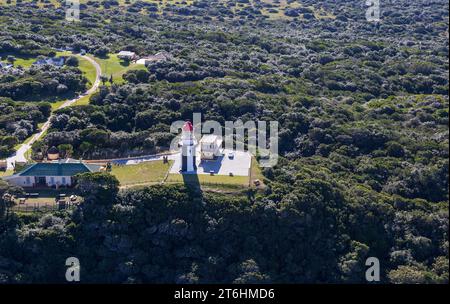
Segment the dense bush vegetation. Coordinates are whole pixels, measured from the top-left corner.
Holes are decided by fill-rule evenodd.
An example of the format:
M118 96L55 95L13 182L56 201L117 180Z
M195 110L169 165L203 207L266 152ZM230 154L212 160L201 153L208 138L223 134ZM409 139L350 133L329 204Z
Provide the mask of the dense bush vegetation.
M365 258L376 255L381 261L383 282L439 283L448 281L447 235L449 215L438 205L431 205L422 200L412 200L375 193L366 187L346 190L329 175L322 173L304 174L291 185L276 187L263 195L239 194L233 196L198 192L179 186L156 186L140 190L126 191L117 195L117 180L106 174L86 174L80 178L80 187L86 199L81 208L70 214L59 213L46 215L40 218L9 217L9 225L20 227L17 233L4 232L0 240L1 257L0 270L2 282L64 282L65 260L68 256L77 256L82 264L82 282L125 282L204 283L208 282L243 283L281 282L288 283L327 282L363 282L365 275Z
M38 123L44 122L50 114L51 110L51 104L43 102L31 104L29 103L16 103L9 99L0 97L0 159L9 156L13 153L15 145L23 141L37 130Z
M86 87L87 80L82 75L80 70L74 67L57 68L50 65L44 65L42 66L33 66L19 75L15 76L10 74L0 75L0 96L5 97L9 97L15 100L24 100L28 99L35 100L41 100L45 98L63 97L78 92L82 92Z
M322 1L314 0L288 1L286 8L274 1L197 1L191 5L159 4L153 1L132 1L122 9L116 1L90 2L83 7L81 23L65 23L63 10L49 5L37 15L23 12L22 7L34 13L36 5L1 9L0 19L6 34L0 37L0 51L45 52L50 48L69 47L101 56L121 50L135 51L142 56L164 51L171 55L167 60L150 64L147 70L129 71L123 76L125 84L101 87L91 98L89 105L67 108L57 111L51 121L51 129L42 141L33 146L34 154L42 156L49 147L64 145L77 157L96 159L153 153L167 148L173 136L167 131L174 120L191 119L194 112L202 113L204 120L277 120L280 124L280 161L276 167L264 170L267 187L263 193L241 192L230 195L194 191L189 187L162 186L118 192L116 180L107 175L80 177L80 188L87 201L72 213L56 213L43 216L4 216L3 232L0 236L0 280L7 282L64 282L64 261L69 256L78 256L84 268L83 282L175 282L180 283L237 282L364 282L365 260L372 255L381 260L383 282L402 283L448 283L448 3L443 0L428 2L399 0L383 4L381 24L366 22L364 1ZM8 114L0 122L0 135L13 144L27 135L9 137L29 121L33 126L49 113L30 117L25 105L7 101ZM14 17L20 24L9 22ZM68 68L70 76L77 72Z

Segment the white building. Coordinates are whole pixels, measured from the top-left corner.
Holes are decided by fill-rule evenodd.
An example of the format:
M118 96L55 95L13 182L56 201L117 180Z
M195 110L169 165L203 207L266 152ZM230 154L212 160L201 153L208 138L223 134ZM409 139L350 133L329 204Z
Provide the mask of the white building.
M65 63L66 58L65 56L61 56L59 57L50 57L36 60L33 64L34 65L52 65L58 67L62 67Z
M191 122L187 121L184 125L182 129L182 138L180 143L181 145L181 166L180 170L183 172L193 172L197 170L196 157L196 149L197 143L194 134L193 126Z
M216 157L221 155L222 140L221 136L214 135L210 134L212 135L204 135L200 141L201 160L211 160L216 158Z
M133 60L137 58L136 53L129 51L120 51L117 56L118 56L118 58L126 60Z
M78 174L90 172L100 172L101 166L83 163L80 161L69 159L45 163L37 163L29 166L22 171L12 176L4 177L4 180L14 185L24 187L49 187L72 186L74 183L74 176Z

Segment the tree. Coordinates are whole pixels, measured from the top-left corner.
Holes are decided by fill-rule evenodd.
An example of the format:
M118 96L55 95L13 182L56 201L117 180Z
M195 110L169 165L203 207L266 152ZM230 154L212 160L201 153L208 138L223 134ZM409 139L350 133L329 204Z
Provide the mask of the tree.
M77 67L79 65L79 61L77 57L74 56L70 56L66 61L66 65L71 66Z
M86 154L87 153L91 151L94 146L90 143L86 141L84 141L80 144L79 149L81 152L82 157L84 157Z
M258 264L252 259L242 262L239 268L240 275L233 281L233 283L238 284L245 284L268 283L270 279L268 275L261 273Z
M102 82L103 85L106 85L104 84L108 81L108 77L105 75L101 75L100 78Z
M56 148L58 148L61 158L70 158L72 155L74 150L72 145L70 144L61 144Z
M391 282L395 284L424 284L433 282L433 278L432 273L428 272L422 265L416 266L403 266L398 266L398 268L389 272L388 276Z
M102 205L108 205L113 204L119 189L119 182L116 177L107 173L99 172L94 173L84 173L76 176L76 187L79 192L80 190L80 195L84 197L86 203L94 203Z
M16 59L14 56L10 55L7 56L7 61L11 63L11 64L15 64L13 63L17 60Z
M8 183L0 179L0 232L1 234L3 228L2 225L8 214L8 210L14 205L13 196L23 194L23 189L19 187L9 185Z

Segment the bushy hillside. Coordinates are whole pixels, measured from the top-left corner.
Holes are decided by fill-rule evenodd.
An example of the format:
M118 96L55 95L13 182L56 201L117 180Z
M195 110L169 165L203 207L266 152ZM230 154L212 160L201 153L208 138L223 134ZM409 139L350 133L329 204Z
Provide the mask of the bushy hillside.
M83 49L94 56L104 58L121 50L133 51L142 57L164 52L170 55L166 60L150 63L146 69L130 70L123 75L123 81L102 87L90 99L88 105L66 108L56 112L47 135L33 147L35 156L44 154L49 147L63 144L73 149L73 156L94 159L147 154L167 149L172 137L168 128L174 120L192 119L193 112L200 112L205 120L277 120L280 125L280 160L276 167L264 170L266 189L257 193L245 191L226 195L213 192L192 192L190 188L161 186L117 193L116 182L107 176L87 177L82 191L87 201L75 212L28 216L4 216L0 238L0 278L6 282L59 282L64 280L64 261L67 256L78 256L84 265L86 282L272 282L277 283L364 282L365 261L370 255L380 258L383 283L448 283L448 135L448 1L382 1L381 23L366 21L364 0L321 1L315 0L293 1L99 1L83 2L80 22L66 22L63 8L43 3L2 6L0 10L0 57L12 48L21 54L42 52L58 48ZM11 113L24 112L24 105L8 100L4 107ZM97 183L109 185L109 193L96 188ZM2 128L0 136L9 136L12 129Z
M132 283L268 283L308 283L365 282L365 259L370 256L377 256L381 261L383 282L404 283L440 283L448 281L448 260L446 256L448 248L448 217L443 206L427 204L424 200L412 200L375 193L364 187L349 192L332 177L323 172L315 175L304 176L293 184L264 195L238 194L233 196L193 191L181 186L157 186L117 194L117 182L111 177L94 174L80 177L80 187L86 196L83 206L71 214L56 213L39 217L10 217L6 224L20 229L3 231L0 240L0 271L2 282L64 282L65 260L68 256L75 256L81 260L83 282Z

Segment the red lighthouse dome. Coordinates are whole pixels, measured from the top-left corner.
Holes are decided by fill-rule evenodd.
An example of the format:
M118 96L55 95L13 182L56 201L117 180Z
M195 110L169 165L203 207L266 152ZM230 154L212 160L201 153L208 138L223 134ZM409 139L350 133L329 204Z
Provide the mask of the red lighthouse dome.
M186 132L192 132L193 130L193 126L191 122L190 121L186 121L184 125L183 126L182 130Z

